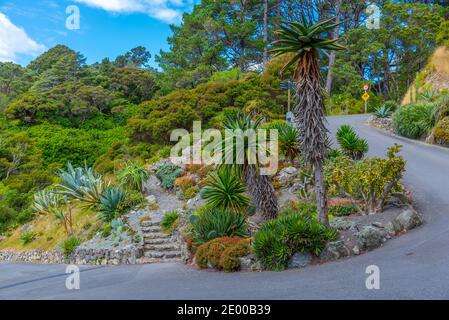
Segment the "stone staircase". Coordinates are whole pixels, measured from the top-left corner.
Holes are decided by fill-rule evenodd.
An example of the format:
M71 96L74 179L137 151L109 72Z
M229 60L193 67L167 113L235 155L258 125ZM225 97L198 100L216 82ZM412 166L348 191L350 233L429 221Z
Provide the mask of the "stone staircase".
M176 262L181 262L182 260L179 245L172 241L171 236L161 231L160 221L144 221L142 224L142 229L144 241L144 256L141 260L142 263L153 263Z

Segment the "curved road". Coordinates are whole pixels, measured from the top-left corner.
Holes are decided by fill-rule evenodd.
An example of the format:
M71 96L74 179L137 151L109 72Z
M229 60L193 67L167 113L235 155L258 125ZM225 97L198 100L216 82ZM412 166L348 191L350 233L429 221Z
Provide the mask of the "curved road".
M209 299L449 299L449 150L391 137L365 125L366 116L329 117L330 127L333 132L342 124L352 124L361 135L370 142L370 155L384 156L389 146L396 142L404 145L402 155L408 160L405 181L412 193L417 208L423 213L426 222L423 226L387 243L382 247L361 256L297 270L283 272L243 273L230 274L200 271L177 264L81 268L81 291L68 291L65 287L65 266L0 264L0 299ZM380 268L380 290L366 290L366 266L375 264Z

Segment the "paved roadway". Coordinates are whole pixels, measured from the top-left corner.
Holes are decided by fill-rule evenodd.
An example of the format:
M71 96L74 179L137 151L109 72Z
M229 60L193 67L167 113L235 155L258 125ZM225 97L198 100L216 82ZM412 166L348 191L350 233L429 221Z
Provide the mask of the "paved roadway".
M388 147L397 141L404 145L402 154L407 160L406 183L411 190L417 207L424 215L426 221L424 225L398 238L388 242L381 248L360 256L321 265L283 272L243 273L230 274L200 271L177 264L109 267L83 267L81 275L81 290L71 292L65 288L65 267L21 264L0 264L0 299L449 299L449 150L391 137L365 125L366 116L329 117L331 131L343 124L352 124L361 135L369 141L371 155L384 155ZM365 286L365 268L372 263L380 267L381 290L367 290Z

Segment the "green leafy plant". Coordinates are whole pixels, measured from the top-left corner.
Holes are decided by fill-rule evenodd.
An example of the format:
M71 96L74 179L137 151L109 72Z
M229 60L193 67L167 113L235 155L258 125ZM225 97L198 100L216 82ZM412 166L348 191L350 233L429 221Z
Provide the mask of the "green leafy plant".
M295 158L300 154L299 137L299 130L290 124L286 123L277 123L272 126L272 129L278 130L279 146L280 152L285 155L286 158L292 163Z
M393 110L386 106L387 105L383 105L375 109L374 114L377 118L381 118L381 119L385 118L389 118L393 114Z
M103 192L100 197L100 201L97 207L97 210L101 218L105 221L110 221L118 216L120 213L118 209L120 208L120 204L126 199L126 193L119 187L115 186L111 186L106 188Z
M393 127L396 132L401 135L408 138L417 139L422 137L430 132L434 126L436 121L435 117L436 111L439 107L437 104L421 102L420 103L410 104L399 108L393 115Z
M61 250L65 257L69 257L76 249L78 247L81 245L81 241L78 237L74 236L72 236L68 238L61 243Z
M28 244L33 241L35 236L33 232L29 231L22 231L20 235L20 243L24 246Z
M243 212L249 205L250 201L245 191L245 187L238 171L228 166L223 166L216 171L209 174L208 181L202 192L202 198L206 200L209 206L213 208L220 208L237 212Z
M255 236L253 247L253 251L256 257L265 269L279 271L285 269L291 256L296 252L311 253L319 256L328 241L332 241L338 238L338 232L331 228L318 222L315 217L311 217L301 212L297 212L290 210L281 214L278 218L263 224Z
M173 165L168 164L162 166L157 169L156 174L156 175L162 183L162 186L166 189L173 189L176 179L181 176L182 172L181 168L175 165Z
M161 225L162 231L166 233L171 234L177 226L177 224L179 220L179 214L177 211L173 211L165 214L161 221Z
M201 244L216 238L226 236L238 236L243 237L248 235L248 228L245 216L234 212L216 208L207 208L200 214L195 214L190 217L191 229L192 236L196 244Z
M34 195L34 201L31 207L34 212L38 213L47 214L51 214L58 209L59 206L65 202L65 197L51 190L44 190L40 191Z
M145 182L146 182L149 177L149 173L144 166L140 162L134 161L129 161L125 163L125 165L117 174L117 178L120 184L129 188L136 190L141 191Z
M367 153L369 148L368 143L365 139L360 138L353 128L348 125L342 125L338 130L336 134L336 138L344 154L355 160L361 159Z

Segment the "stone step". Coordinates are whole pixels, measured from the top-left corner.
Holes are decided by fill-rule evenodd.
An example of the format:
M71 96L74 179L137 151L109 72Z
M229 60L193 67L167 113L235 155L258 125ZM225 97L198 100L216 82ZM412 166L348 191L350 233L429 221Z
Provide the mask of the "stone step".
M178 251L172 251L160 252L152 251L148 251L144 253L144 255L145 257L158 259L166 259L181 258L181 253Z
M145 239L144 242L145 244L150 245L167 244L171 244L173 243L171 239L162 239L154 238L156 239L149 238L151 239Z
M151 221L145 221L141 223L141 226L144 227L159 226L160 226L161 222L159 221L153 221L149 220Z
M147 264L166 263L182 263L182 259L180 258L174 258L166 259L168 258L162 259L157 258L142 257L141 259L140 257L137 261L138 264Z
M161 232L161 230L160 226L151 226L147 227L143 227L142 230L143 233L154 233Z
M150 251L160 251L158 252L165 251L174 251L179 250L179 246L175 244L171 243L167 243L169 244L146 244L144 245L144 249Z
M160 232L158 233L152 233L144 234L144 239L170 239L171 237L170 235Z

